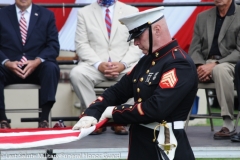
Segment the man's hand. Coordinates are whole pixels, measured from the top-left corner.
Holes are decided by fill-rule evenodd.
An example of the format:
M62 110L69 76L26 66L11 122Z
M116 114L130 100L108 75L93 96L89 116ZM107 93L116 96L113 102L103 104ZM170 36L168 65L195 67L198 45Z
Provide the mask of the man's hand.
M118 67L113 64L115 62L108 62L107 66L108 66L104 71L104 76L109 79L113 79L118 77L119 74L120 73L116 71L117 68Z
M103 73L104 76L109 79L113 79L118 77L119 73L119 72L116 71L117 67L118 66L113 65L114 62L103 62L99 65L98 70L102 73Z
M72 130L81 130L81 128L88 128L92 126L93 125L97 124L97 119L91 116L86 116L82 117L73 127Z
M124 64L120 62L108 62L108 66L109 66L104 72L104 76L111 79L112 78L117 78L119 75L125 68Z
M200 81L206 82L206 81L210 80L211 74L211 73L213 69L217 64L214 62L213 63L209 63L202 65L197 68L198 77Z
M101 65L98 66L98 70L102 73L104 74L104 71L110 67L109 64L110 63L112 62L103 62L99 64Z
M22 78L24 74L24 72L20 67L19 69L19 65L23 64L22 63L17 61L6 61L8 62L4 62L6 63L4 64L6 68L8 68L10 70L18 76Z
M26 67L23 69L23 73L24 73L21 78L24 79L30 75L42 62L41 61L39 58L34 59L36 60L28 60L28 61L23 63L23 65Z
M29 60L25 62L15 61L11 62L13 61L8 61L5 63L5 67L9 69L10 70L21 78L24 79L30 75L37 67L41 62L42 61L38 58L34 60ZM22 69L18 66L23 66L24 69Z
M107 118L112 118L112 114L114 107L107 107L104 112L103 112L99 121L100 121Z

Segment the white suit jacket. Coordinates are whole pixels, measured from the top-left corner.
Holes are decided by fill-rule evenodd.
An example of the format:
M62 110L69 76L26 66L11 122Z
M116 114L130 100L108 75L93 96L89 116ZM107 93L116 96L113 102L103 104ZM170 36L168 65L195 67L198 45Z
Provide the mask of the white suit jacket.
M81 62L85 62L91 65L95 64L95 63L100 61L107 62L110 56L112 62L124 62L130 67L139 60L143 52L136 46L134 46L133 41L127 43L127 39L129 35L127 27L119 22L119 18L133 13L138 12L138 9L136 8L117 1L115 4L113 16L112 21L111 36L109 40L106 27L105 21L105 17L103 17L102 9L96 2L82 8L78 10L77 25L76 34L75 39L76 51L81 61Z

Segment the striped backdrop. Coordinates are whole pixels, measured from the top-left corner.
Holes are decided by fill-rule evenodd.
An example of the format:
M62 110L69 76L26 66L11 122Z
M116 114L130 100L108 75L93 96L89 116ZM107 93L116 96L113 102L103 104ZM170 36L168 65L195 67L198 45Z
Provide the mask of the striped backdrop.
M212 7L206 6L200 6L198 7L194 6L188 7L184 6L182 7L165 7L164 13L172 36L177 39L181 47L186 51L188 51L189 46L191 42L193 32L193 28L197 13ZM59 33L60 46L62 50L75 50L74 39L77 20L76 15L77 17L77 10L80 8L49 8L55 13L57 26ZM130 3L138 3L145 2L143 3L154 2L208 2L212 2L212 0L120 0L121 2ZM67 3L76 3L87 4L97 1L95 0L33 0L34 3L59 3L63 5ZM13 4L16 0L0 0L0 4ZM139 10L144 10L148 8L143 7Z

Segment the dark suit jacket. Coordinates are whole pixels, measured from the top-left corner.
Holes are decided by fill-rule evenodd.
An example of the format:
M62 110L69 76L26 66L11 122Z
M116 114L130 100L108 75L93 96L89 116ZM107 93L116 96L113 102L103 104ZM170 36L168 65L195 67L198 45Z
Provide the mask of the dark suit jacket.
M59 49L58 32L55 23L55 18L53 12L45 8L32 4L32 8L28 30L26 42L24 46L22 44L21 36L19 27L19 23L17 18L16 9L15 5L11 5L0 9L0 63L2 63L5 59L9 59L13 61L17 60L18 61L22 58L23 54L28 60L32 60L39 57L48 61L56 61L56 58L59 54Z

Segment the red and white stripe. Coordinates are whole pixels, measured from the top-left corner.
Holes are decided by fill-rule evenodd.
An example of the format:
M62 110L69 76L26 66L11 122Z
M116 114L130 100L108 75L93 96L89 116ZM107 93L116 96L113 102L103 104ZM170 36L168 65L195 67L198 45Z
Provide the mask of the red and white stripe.
M27 62L27 58L24 56L23 55L20 61L23 62L21 63Z
M193 33L193 29L197 14L203 11L212 7L213 6L198 6L200 7L192 6L188 7L184 6L181 6L177 7L165 7L164 12L170 31L171 35L178 40L179 45L186 51L188 51L189 46L191 42ZM64 18L62 20L66 19L64 24L63 24L58 26L59 32L59 38L62 51L63 50L75 50L75 46L74 41L76 27L77 21L76 17L77 15L77 10L80 8L73 8L69 14L67 18L62 15L61 13L57 14L57 19L61 17L62 18ZM121 2L128 3L148 3L152 2L156 3L163 2L212 2L212 0L121 0ZM75 3L91 3L97 1L95 0L76 0ZM139 7L140 11L147 9L148 8ZM72 0L68 0L70 4ZM42 2L44 0L38 0Z
M108 34L109 39L110 39L111 31L111 19L109 15L109 11L111 11L107 8L106 10L105 19L106 26Z
M22 38L22 44L25 45L27 37L27 23L25 17L24 18L25 11L21 11L21 16L19 24L21 36Z
M198 6L200 7L192 6L189 7L185 6L180 7L165 7L164 13L170 30L171 35L178 40L179 45L187 52L192 39L193 29L197 14L203 11L212 7L213 6ZM55 14L56 19L57 27L59 31L59 37L60 45L62 50L75 50L75 45L74 40L77 21L77 10L80 8L65 8L63 12L63 8L50 8ZM166 2L212 2L212 0L120 0L121 2L128 3L148 3L155 2L153 3ZM34 0L34 3L61 3L59 4L70 3L87 4L97 1L95 0ZM13 4L16 0L0 0L0 4ZM141 11L148 8L140 7Z
M70 128L63 128L35 129L0 129L0 150L5 149L13 149L26 148L37 147L42 146L59 144L66 143L79 140L87 136L95 130L99 128L105 124L108 120L109 119L104 119L106 120L103 120L97 124L89 128L78 130L73 130Z

